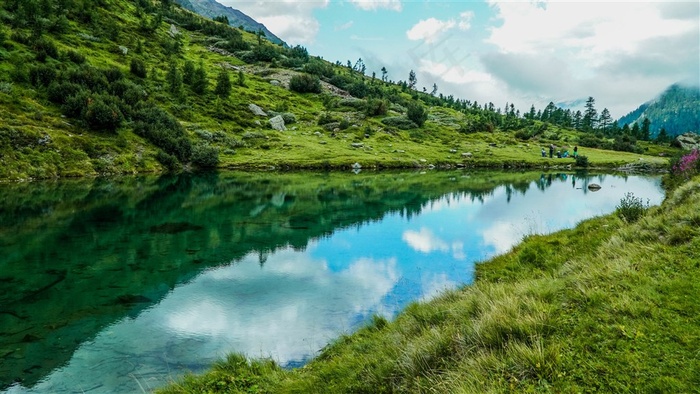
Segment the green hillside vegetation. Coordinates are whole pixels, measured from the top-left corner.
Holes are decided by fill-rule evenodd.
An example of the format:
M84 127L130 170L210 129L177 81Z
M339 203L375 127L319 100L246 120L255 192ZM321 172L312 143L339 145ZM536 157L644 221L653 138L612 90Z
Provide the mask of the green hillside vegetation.
M666 184L684 184L670 192L661 206L650 208L631 194L620 200L616 213L584 221L575 228L548 235L530 235L508 253L478 265L475 283L446 293L429 302L411 304L391 322L380 316L354 334L343 336L326 346L315 359L302 368L284 370L270 360L249 360L235 353L203 375L187 375L159 392L166 393L494 393L598 392L691 393L700 388L700 299L700 285L696 278L700 275L700 212L700 155L695 151L677 162Z
M650 133L653 138L663 140L688 132L700 133L700 127L700 87L692 87L675 84L670 87L657 98L640 106L635 110L622 117L618 122L622 126L634 127L635 123L640 128L647 120L650 124Z
M349 168L357 163L364 168L448 167L463 166L504 167L553 167L576 166L611 167L640 162L655 168L666 164L664 156L676 151L665 144L638 142L632 135L622 142L591 127L579 130L550 118L523 116L511 106L499 109L491 103L479 103L440 94L415 91L415 75L407 81L389 81L387 69L370 77L361 59L347 65L333 64L309 55L303 46L290 48L272 44L262 37L194 14L169 1L133 0L14 0L1 2L0 14L0 144L0 179L22 179L189 170L200 168L277 169L296 168L318 169ZM539 151L552 143L562 150L580 145L582 160L541 158ZM279 115L285 122L280 131L271 128L269 119ZM249 105L258 105L266 115L255 115Z

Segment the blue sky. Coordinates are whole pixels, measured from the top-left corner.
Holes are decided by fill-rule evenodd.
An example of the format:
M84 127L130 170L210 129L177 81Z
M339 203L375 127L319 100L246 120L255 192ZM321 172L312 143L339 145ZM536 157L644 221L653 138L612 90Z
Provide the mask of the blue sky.
M240 10L257 20L289 44L305 46L311 54L333 62L364 59L368 76L386 66L390 80L406 80L411 69L417 73L419 90L425 86L429 92L436 83L440 93L483 103L492 102L499 108L512 101L520 111L527 111L532 103L542 109L550 100L558 104L585 100L589 96L594 97L599 111L607 107L616 119L656 96L673 83L700 84L700 3L696 1L655 2L641 1L604 2L600 1L421 1L390 0L368 1L357 0L255 1L218 0L224 4Z

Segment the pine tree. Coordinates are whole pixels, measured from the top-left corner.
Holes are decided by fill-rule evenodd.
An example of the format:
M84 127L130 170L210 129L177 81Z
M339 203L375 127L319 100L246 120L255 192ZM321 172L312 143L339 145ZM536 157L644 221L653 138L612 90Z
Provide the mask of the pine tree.
M641 130L640 131L640 135L639 139L646 141L650 141L650 126L651 122L646 116L642 122Z
M611 116L608 109L604 108L601 113L598 123L599 123L599 126L603 131L605 133L612 120Z
M410 70L408 82L408 88L412 90L415 89L417 83L417 79L416 74L413 70Z
M230 95L232 87L228 71L223 67L219 74L217 79L217 83L214 91L216 95L223 99L227 99Z
M193 91L197 94L202 95L206 93L208 83L207 76L206 72L204 68L203 63L201 61L199 65L194 72L193 78L191 86Z
M180 96L182 89L183 79L181 74L178 69L177 63L173 61L170 64L168 72L166 76L166 80L168 84L169 91L176 96Z
M185 63L183 71L183 82L188 85L192 85L192 84L194 80L195 70L195 66L193 61L187 60Z
M596 126L597 120L597 112L595 108L595 101L593 97L589 97L586 102L585 106L585 110L582 121L582 127L583 131L589 131L593 130Z

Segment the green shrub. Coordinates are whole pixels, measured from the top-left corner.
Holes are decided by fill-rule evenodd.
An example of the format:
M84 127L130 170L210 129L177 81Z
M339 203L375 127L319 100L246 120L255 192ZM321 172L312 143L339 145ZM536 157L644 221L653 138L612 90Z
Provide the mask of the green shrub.
M415 102L411 102L408 106L407 111L407 117L412 121L419 127L423 125L427 119L428 115L424 107L420 104Z
M29 72L29 80L31 84L38 87L41 86L48 86L56 79L57 73L54 67L47 65L37 65L39 66L32 67Z
M515 138L522 140L529 140L531 137L530 133L526 130L519 130L514 134Z
M599 148L603 143L603 141L599 138L594 135L586 134L579 138L579 145L582 146L586 147Z
M368 86L362 81L358 82L356 82L349 85L347 90L353 97L362 98L366 97L368 95L369 91Z
M101 70L89 65L83 65L80 67L69 70L66 77L68 81L78 84L93 91L98 92L106 90L109 84L105 75Z
M283 116L282 117L286 125L287 124L292 124L297 122L297 117L292 113L286 112L279 115Z
M135 58L134 57L131 61L130 66L130 72L136 76L142 78L146 78L147 76L147 70L146 65L143 60Z
M317 122L318 125L321 126L332 123L337 122L339 121L336 119L328 113L322 113Z
M53 81L49 86L47 90L47 96L50 101L56 104L65 104L69 97L74 96L84 89L80 85L70 82L59 82Z
M380 99L370 99L367 103L366 107L366 111L367 115L372 116L378 116L385 115L388 111L389 104L386 100Z
M193 146L191 160L193 164L200 168L215 168L219 163L219 152L217 148L206 143L202 143Z
M353 78L347 75L343 74L334 74L329 81L329 83L341 89L346 90L347 90L348 86L354 82Z
M33 48L37 55L36 55L38 60L43 61L48 57L59 59L59 53L57 48L55 44L51 40L44 38L40 38L33 43Z
M309 74L301 74L293 76L290 81L290 90L300 93L321 93L321 84L318 76L314 76Z
M162 164L166 169L171 171L179 168L179 164L176 157L165 152L160 149L156 155L156 160Z
M579 167L583 167L585 168L589 166L589 161L587 156L579 155L580 156L576 156L575 161L576 159L576 166Z
M406 117L402 116L398 116L394 117L387 117L382 119L382 123L388 126L390 126L405 130L416 128L419 127L415 123Z
M68 50L65 54L66 59L74 63L79 65L84 63L86 62L86 58L83 54L73 50Z
M82 89L75 94L67 98L61 108L64 115L73 118L79 118L82 114L84 110L87 106L90 95L89 91Z
M177 120L167 112L160 108L154 105L147 105L138 109L135 115L134 133L142 136L161 149L166 153L173 155L181 162L186 162L190 159L192 152L191 142L187 137L183 128Z
M304 64L304 72L311 74L316 75L320 77L332 78L335 74L332 66L328 63L316 58L311 58L308 63Z
M109 83L113 83L120 80L124 78L124 75L120 69L116 67L112 67L103 71L103 73Z
M95 95L90 97L83 113L83 119L92 130L105 131L114 132L121 124L123 120L123 115L117 105L114 97L105 95Z
M637 221L644 213L647 209L650 203L644 204L641 198L636 198L632 192L628 192L620 201L619 205L615 207L617 215L630 223Z

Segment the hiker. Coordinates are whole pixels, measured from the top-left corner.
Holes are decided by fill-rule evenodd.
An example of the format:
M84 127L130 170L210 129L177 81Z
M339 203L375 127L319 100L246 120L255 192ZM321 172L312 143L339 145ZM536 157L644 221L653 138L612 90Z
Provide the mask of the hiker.
M578 148L576 145L573 150L573 156L574 158L578 157Z
M546 152L544 148L542 148L541 153L542 157L546 157Z
M553 158L554 149L554 145L552 144L550 144L549 151L549 157L552 158Z
M568 150L566 150L562 153L562 157L565 158L569 157L569 153Z
M557 158L561 158L562 156L560 151L558 149L557 154Z

